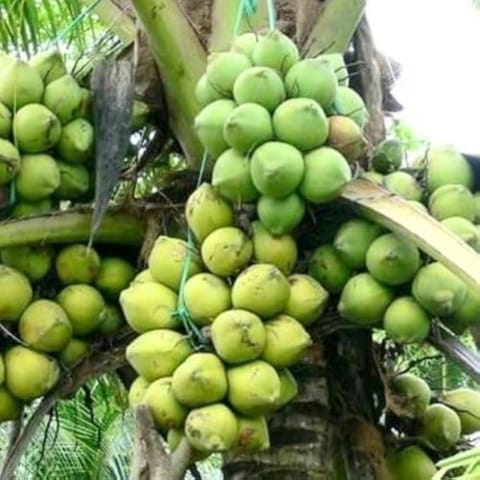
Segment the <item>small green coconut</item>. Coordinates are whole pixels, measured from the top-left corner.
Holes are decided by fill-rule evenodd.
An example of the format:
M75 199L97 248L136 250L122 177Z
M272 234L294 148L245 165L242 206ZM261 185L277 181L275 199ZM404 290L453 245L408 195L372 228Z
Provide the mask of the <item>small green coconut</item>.
M447 184L436 189L430 197L428 207L431 215L438 220L443 220L452 217L461 217L473 222L476 213L474 196L465 186L457 184Z
M351 164L355 162L364 152L365 146L365 142L362 131L358 125L349 117L339 115L329 116L329 134L327 140L328 145L342 154L347 161Z
M389 174L397 170L401 167L405 154L405 150L402 142L395 138L390 139L386 139L376 146L373 152L371 163L374 170L381 174Z
M241 53L251 58L254 49L259 40L263 37L255 32L246 32L233 38L230 48L230 50Z
M403 373L405 374L396 375L391 381L391 387L394 394L400 397L395 399L396 403L399 403L406 417L413 418L421 418L425 412L430 403L432 394L429 386L422 378L410 373Z
M145 395L147 389L150 384L147 380L140 376L137 376L130 386L128 394L128 401L130 407L134 407L143 403L143 399Z
M245 453L254 453L266 450L270 447L270 443L268 425L265 417L261 416L253 417L237 416L238 426L238 438L235 450Z
M349 87L349 74L342 53L325 53L316 57L317 60L328 63L334 72L337 78L338 85Z
M215 52L209 55L207 61L206 76L208 81L216 91L221 92L223 96L227 97L233 95L233 87L236 80L241 73L253 65L247 56L239 52L230 51L228 52Z
M0 185L5 185L9 183L15 176L18 172L20 168L21 157L17 147L7 140L0 139Z
M26 244L5 248L0 251L0 258L2 263L19 271L27 276L32 282L37 282L44 278L50 270L54 256L54 252L52 248L48 246L38 246Z
M119 307L115 304L106 304L103 310L100 315L100 323L97 329L99 334L105 336L109 336L114 334L118 332L122 326L126 323L125 319Z
M132 108L131 121L131 128L132 132L136 132L144 128L149 122L150 118L151 110L148 104L138 99L134 99Z
M306 209L305 201L297 193L293 193L283 198L274 198L267 196L261 196L257 204L257 213L260 220L265 227L272 235L277 236L288 234L294 230L300 223L304 217Z
M455 411L460 418L462 435L468 435L480 431L480 393L479 391L467 388L459 388L454 390L448 391L441 396L440 400L446 405Z
M368 111L362 98L355 90L345 86L338 86L336 96L331 108L327 112L328 115L341 115L350 117L357 123L359 127L363 129L367 123L369 118Z
M0 138L9 139L12 129L12 114L10 110L9 110L7 106L0 102Z
M420 448L416 446L410 446L396 452L387 459L388 470L391 476L392 480L431 480L437 471L435 464L427 454Z
M53 81L67 74L67 71L61 54L59 50L54 48L48 50L39 52L30 58L29 65L35 69L42 79L45 85L47 85Z
M459 217L450 217L441 221L442 225L443 225L475 250L478 251L480 250L480 233L474 224L465 218Z
M54 195L57 198L61 200L78 200L84 198L88 193L91 186L90 173L84 165L75 165L64 162L58 161L56 162L60 173L60 182L59 187L55 190Z
M23 218L40 215L47 213L52 209L52 202L51 198L45 198L36 202L29 202L22 200L15 203L14 207L11 212L10 216L13 218Z
M461 325L465 328L470 326L474 326L480 324L480 293L476 290L469 288L467 292L467 296L466 299L458 309L454 312L449 320L451 320L453 324Z
M63 248L56 257L56 272L61 282L66 285L81 283L89 284L94 282L100 272L101 266L101 259L97 252L92 248L82 244L74 244Z
M72 120L63 126L59 140L56 146L56 150L59 155L64 161L76 164L77 163L84 163L91 159L93 154L94 140L94 130L92 125L86 120L82 118L79 118Z
M420 431L421 436L436 450L449 450L460 440L461 430L461 422L459 417L455 411L445 405L439 403L435 403L428 406L423 416Z
M60 170L54 158L45 154L38 154L34 155L22 155L20 167L18 174L15 178L15 184L16 190L20 197L28 201L37 201L52 195L60 185L61 181Z
M46 86L43 97L43 104L57 116L63 126L66 124L76 117L77 117L82 105L83 95L81 88L72 76L67 74L51 82Z
M16 398L4 387L0 387L0 423L17 420L20 419L22 412L22 404L20 400Z
M221 92L220 92L209 82L206 74L203 74L198 81L195 88L195 96L199 103L202 108L215 101L224 98Z
M135 275L135 269L132 264L120 257L115 257L105 257L101 259L100 270L95 280L95 287L99 289L103 294L110 298L117 298L121 291L128 287Z
M298 385L293 375L289 370L285 368L285 369L276 370L280 380L280 395L279 399L275 403L275 410L282 408L292 401L298 394Z
M89 354L91 347L88 341L80 339L75 338L71 338L69 342L65 346L58 354L58 358L62 365L66 367L72 367L79 363L81 360Z
M0 264L0 290L2 294L0 297L0 321L5 322L16 322L32 299L33 295L32 288L26 276L14 269Z
M389 174L384 177L384 184L385 188L394 194L399 196L407 200L420 201L422 200L423 192L420 185L413 176L405 172L398 171Z

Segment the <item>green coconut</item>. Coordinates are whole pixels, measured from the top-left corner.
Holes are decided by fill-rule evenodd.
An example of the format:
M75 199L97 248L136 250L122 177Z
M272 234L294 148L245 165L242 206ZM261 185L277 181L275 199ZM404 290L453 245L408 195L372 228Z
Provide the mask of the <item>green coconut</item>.
M199 242L203 242L208 235L218 228L232 226L234 222L234 212L232 206L226 201L222 197L209 183L203 183L188 198L185 209L186 218L189 227ZM223 157L230 149L221 156Z
M65 75L47 84L45 88L43 99L44 105L55 114L63 125L67 124L68 122L77 117L82 106L83 95L82 90L75 79L70 75Z
M384 180L384 175L374 171L369 171L361 174L360 178L370 181L370 182L380 186L383 186Z
M14 269L0 264L0 290L2 294L0 297L0 321L5 322L16 322L32 299L33 293L32 288L26 276Z
M131 128L133 133L144 128L148 123L151 112L150 108L148 104L140 100L134 99L132 108L131 123Z
M367 273L361 273L352 277L346 284L341 294L340 300L338 304L338 311L342 317L354 323L369 326L374 325L382 320L386 310L394 298L394 294L389 288L377 281L374 277Z
M100 272L101 266L101 260L97 252L91 247L81 244L74 244L64 247L58 254L56 260L56 272L61 282L66 285L81 283L89 284L94 282Z
M448 316L458 310L465 301L467 297L467 287L465 283L442 264L438 262L433 262L419 269L414 279L412 286L412 291L413 295L419 304L430 313L437 316Z
M85 88L81 88L82 95L82 99L80 107L77 113L76 118L84 118L88 120L92 120L93 114L93 99L92 92ZM135 107L135 100L134 105Z
M340 293L351 275L351 268L346 265L342 259L340 253L331 245L322 245L315 250L309 262L309 268L308 273L315 279L330 293Z
M139 333L162 328L177 328L180 324L180 320L174 314L176 310L178 298L176 293L169 288L159 283L148 282L150 283L135 283L121 292L119 301L127 322L133 330Z
M89 354L91 347L88 341L80 339L75 338L71 338L64 348L58 353L58 358L62 365L68 367L72 367L76 365L84 358Z
M14 207L11 212L10 216L13 218L22 218L41 215L50 211L52 207L52 202L50 198L45 198L36 202L28 202L22 200L15 203Z
M310 152L305 155L305 173L300 184L299 190L302 196L308 201L315 204L327 203L337 198L341 193L346 184L351 180L352 176L350 168L344 156L339 152L329 147L321 147Z
M333 246L339 254L342 261L349 267L353 269L360 269L366 267L366 257L368 249L373 242L381 233L381 228L377 225L362 219L352 219L342 224L338 230L333 242Z
M479 391L467 388L459 388L454 390L448 391L441 396L441 401L456 412L460 418L462 435L468 435L480 431L480 393Z
M254 49L256 45L262 36L261 36L255 32L247 32L240 35L234 37L231 43L230 50L241 53L251 58Z
M220 401L227 395L227 378L225 369L222 362L215 354L209 353L195 353L187 358L175 371L172 378L172 384L173 392L177 400L183 405L194 408Z
M83 163L91 159L93 154L94 140L94 130L92 125L86 120L82 118L78 118L72 120L63 126L60 137L56 146L56 150L59 155L64 161L72 163Z
M89 285L83 284L74 284L62 289L57 296L56 301L66 312L73 328L73 335L82 337L90 334L98 328L101 322L101 316L102 312L105 307L105 302L99 291Z
M248 311L239 309L225 311L216 317L211 328L211 334L212 342L216 352L225 362L234 364L241 363L259 358L265 346L266 335L264 326L260 318L256 315Z
M474 172L468 160L459 152L453 148L438 146L429 149L424 156L419 160L420 166L426 167L426 183L429 194L433 192L442 186L450 184L462 185L469 190L473 190L474 184Z
M288 277L290 288L290 296L285 311L286 314L294 318L304 326L308 326L320 318L324 313L329 297L327 290L313 278L308 275L300 274L295 274Z
M45 85L47 85L53 81L67 74L67 71L61 54L58 49L55 48L40 52L31 57L28 64L35 69L42 79Z
M147 388L144 394L141 402L148 406L153 418L155 425L161 432L165 433L172 428L182 428L188 413L188 409L179 402L175 396L172 381L172 377L165 377L153 381Z
M278 399L275 403L275 411L283 407L292 401L298 394L298 385L295 379L290 370L286 369L281 369L276 371L280 380L280 395Z
M140 376L137 376L130 386L128 393L128 402L130 407L134 407L143 403L143 399L148 388L150 384L146 379Z
M185 433L188 440L195 449L204 452L220 452L232 450L237 443L238 433L238 423L235 414L225 405L221 403L217 403L192 410L188 415L185 421Z
M366 256L366 265L370 274L379 281L385 284L394 286L403 284L412 280L420 265L420 253L417 247L411 242L395 234L389 233L380 236L373 241L368 250Z
M462 185L453 184L449 184L440 187L433 192L429 199L428 207L431 215L438 220L443 220L452 217L461 217L473 222L476 213L474 197L468 189Z
M235 450L245 453L253 453L270 449L270 441L267 421L264 416L251 417L237 416L238 426L238 438Z
M297 244L292 236L285 234L278 236L272 236L260 221L255 221L251 225L252 229L253 257L256 263L271 264L277 267L283 274L288 275L292 270L296 263L298 254Z
M201 248L201 253L202 259L209 271L216 275L223 277L231 276L248 265L253 253L253 246L251 241L245 233L241 229L234 227L224 227L216 230L209 235L203 242Z
M422 201L423 192L420 185L413 176L405 172L398 171L389 174L384 177L384 187L390 192L407 200Z
M445 405L439 403L435 403L428 406L422 418L422 423L420 429L421 436L436 450L449 450L459 441L461 434L461 422L459 417L455 411Z
M284 75L288 72L291 67L299 61L299 53L296 45L292 40L278 30L272 30L258 40L252 52L252 60L254 65L268 67L278 71Z
M365 143L362 131L358 125L349 117L337 115L329 117L329 132L327 140L328 145L341 153L349 163L352 163L360 157L364 151Z
M66 313L61 306L52 301L43 299L35 301L28 306L22 314L19 321L18 328L20 337L27 345L38 351L49 353L61 351L68 343L72 336L72 326Z
M250 172L253 183L259 192L267 196L274 198L280 198L292 194L299 185L302 179L304 172L304 163L302 155L296 148L286 143L272 141L264 144L255 150L251 159L251 167Z
M195 96L199 103L202 108L216 100L219 100L223 98L222 93L215 89L215 87L209 82L206 74L203 74L198 81L195 87Z
M473 223L466 219L461 217L450 217L441 221L442 225L443 225L457 236L466 243L471 246L474 250L479 251L480 247L480 234L479 232Z
M335 98L337 87L337 78L332 68L329 63L313 58L309 58L300 61L291 67L285 77L285 84L287 93L289 98L300 97L313 99L324 109L330 108Z
M15 184L16 190L20 197L28 201L37 201L47 197L54 193L60 185L61 180L59 168L54 158L46 154L37 154L33 155L23 155L21 158L20 168L18 174L15 178Z
M269 363L261 360L257 360L233 367L227 370L228 384L229 388L228 395L229 402L237 412L243 415L252 416L263 415L271 411L274 407L280 396L280 380L276 371Z
M261 196L257 204L257 213L260 220L267 230L274 236L281 236L289 233L300 224L305 214L306 208L305 202L299 194L294 193L282 198L274 198L267 196Z
M391 387L394 394L400 397L395 399L396 403L400 404L405 416L412 418L421 418L425 412L430 403L432 394L429 386L422 378L410 373L403 373L405 374L396 375L391 381Z
M0 138L0 185L4 185L10 182L18 172L20 168L21 157L19 152L15 145L8 141Z
M4 387L0 387L0 423L10 421L19 420L21 416L22 412L22 405L20 401L16 398Z
M369 114L364 102L360 95L357 92L350 88L345 86L338 86L336 96L332 107L327 112L328 115L340 115L347 116L354 120L360 128L364 128L369 119Z
M100 315L100 324L97 330L100 335L108 336L117 333L120 329L126 322L119 307L115 304L107 304L103 310Z
M105 257L101 259L101 264L100 269L94 283L96 288L100 290L105 295L110 298L117 298L121 291L128 287L135 276L135 268L132 264L120 257Z
M309 347L312 345L312 339L301 323L294 318L288 315L282 314L265 323L266 340L264 349L261 358L276 368L287 368L299 362L304 356Z
M379 173L384 174L389 174L397 170L401 167L405 154L405 150L403 144L400 140L394 138L392 139L386 139L376 146L373 152L371 163L374 170Z
M16 59L3 64L0 70L0 102L7 106L13 112L17 111L27 104L38 103L41 101L44 90L44 84L40 75L34 68L24 61Z
M159 236L155 243L148 259L148 266L151 274L156 281L161 283L175 291L178 291L181 281L183 273L186 279L202 271L202 265L197 251L183 240L165 236ZM189 258L188 269L184 272L186 259Z
M91 186L90 177L90 173L84 165L75 165L64 162L57 161L57 165L60 172L60 186L55 190L54 195L57 198L61 200L75 200L82 199L89 191Z
M207 273L200 273L188 279L184 286L183 295L184 304L188 311L192 321L198 325L203 326L210 325L218 315L227 310L231 307L230 288L228 284L223 278Z
M234 85L233 93L235 101L239 104L254 103L262 106L271 113L286 99L286 91L282 79L276 71L270 68L264 67L252 67L242 72L238 77Z
M126 357L129 363L137 373L150 382L159 378L171 376L175 370L192 352L188 338L175 331L166 329L160 329L143 333L130 343L126 350ZM157 360L161 358L161 363Z
M32 400L43 396L51 390L57 383L60 377L60 369L55 359L47 355L19 345L9 349L4 355L6 374L6 379L5 386L16 398L23 400Z
M6 105L0 102L0 138L9 139L12 129L12 114Z
M454 312L449 320L450 320L455 324L464 326L465 329L470 326L474 326L480 324L480 293L476 290L469 288L467 291L467 295L466 299L458 309Z
M427 338L430 328L430 317L424 309L417 303L413 297L408 296L395 299L389 306L384 314L383 325L388 337L398 343L403 344L422 342Z
M387 459L388 470L391 476L392 480L431 480L437 471L435 464L425 452L420 448L416 446L410 446L396 452Z
M349 87L349 74L342 53L325 53L316 57L317 60L328 63L334 72L336 76L339 85Z
M253 103L244 103L235 108L225 121L223 132L224 138L230 147L234 148L241 153L246 153L268 141L273 138L273 131L272 120L269 112L263 106Z
M289 299L290 291L290 287L287 279L277 267L267 264L257 264L249 267L242 272L236 279L232 288L232 304L235 309L244 309L255 313L264 318L272 317L284 311Z
M207 60L206 76L208 81L215 90L222 93L222 95L227 97L233 95L233 88L235 81L242 72L252 66L250 59L245 55L241 53L233 51L227 52L215 52L210 54Z
M136 275L132 281L132 284L137 283L156 282L151 273L149 269L147 268Z
M285 101L277 107L273 115L273 126L276 137L281 141L290 144L302 151L308 151L321 146L325 143L328 137L329 129L329 125L328 120L321 106L313 100L308 98L294 98Z
M256 189L252 181L250 174L250 162L248 157L233 149L228 149L217 159L213 168L212 177L212 184L221 196L226 199L235 204L239 204L253 202L259 197L259 193Z

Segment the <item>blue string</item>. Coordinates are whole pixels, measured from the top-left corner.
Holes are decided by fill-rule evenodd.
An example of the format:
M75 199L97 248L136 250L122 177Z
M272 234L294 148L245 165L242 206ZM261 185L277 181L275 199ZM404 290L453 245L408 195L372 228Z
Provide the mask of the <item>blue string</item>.
M269 27L270 30L275 30L276 26L276 13L275 9L274 0L266 0L267 2L268 17Z

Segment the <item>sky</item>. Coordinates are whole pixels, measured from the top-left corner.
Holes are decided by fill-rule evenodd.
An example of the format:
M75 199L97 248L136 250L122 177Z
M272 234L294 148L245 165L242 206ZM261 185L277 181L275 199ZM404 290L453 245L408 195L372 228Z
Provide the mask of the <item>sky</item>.
M480 154L480 9L474 10L471 0L368 0L367 12L377 48L402 63L403 73L392 92L405 109L398 117L405 119L420 134L434 143L451 144L466 153Z

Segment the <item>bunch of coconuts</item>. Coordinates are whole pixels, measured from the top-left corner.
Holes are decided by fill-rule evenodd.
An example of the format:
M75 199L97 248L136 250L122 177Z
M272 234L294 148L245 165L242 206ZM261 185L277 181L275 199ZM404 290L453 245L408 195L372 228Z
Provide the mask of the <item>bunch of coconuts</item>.
M50 210L53 204L61 200L84 201L90 199L93 193L93 172L94 128L92 124L91 93L68 74L60 53L56 49L34 55L28 62L20 61L0 51L0 189L12 183L15 193L16 202L10 213L14 218L43 213ZM146 105L136 100L132 122L133 129L141 127L145 121Z
M135 268L121 257L109 256L100 257L96 251L81 244L74 244L56 249L52 246L33 246L25 245L6 248L0 251L0 321L12 334L0 339L0 422L17 419L21 414L23 405L48 393L59 381L62 368L72 367L89 353L92 342L115 334L125 322L118 304L119 292L129 284L135 274Z

